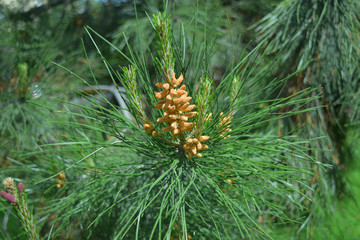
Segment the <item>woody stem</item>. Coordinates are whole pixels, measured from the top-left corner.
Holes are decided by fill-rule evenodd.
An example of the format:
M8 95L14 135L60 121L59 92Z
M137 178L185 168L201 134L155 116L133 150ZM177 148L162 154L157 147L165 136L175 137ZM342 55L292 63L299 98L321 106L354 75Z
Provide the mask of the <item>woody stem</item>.
M185 137L183 133L181 133L179 137L180 139L180 143L178 147L178 154L180 159L185 161L186 159L187 161L187 158L185 154L185 151L183 147L186 141Z

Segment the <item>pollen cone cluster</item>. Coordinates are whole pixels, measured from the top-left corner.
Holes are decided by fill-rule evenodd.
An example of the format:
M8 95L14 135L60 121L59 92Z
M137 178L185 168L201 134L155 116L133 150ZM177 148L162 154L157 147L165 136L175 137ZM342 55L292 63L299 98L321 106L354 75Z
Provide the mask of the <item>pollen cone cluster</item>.
M152 135L154 137L161 137L161 133L157 132L155 129L155 128L154 124L146 119L144 121L145 123L143 124L144 130L147 134Z
M65 186L65 182L66 174L63 172L56 176L57 180L55 180L55 181L57 188L61 188L61 187Z
M159 123L166 123L167 127L160 129L165 132L172 132L172 139L176 138L182 133L187 131L191 131L193 127L193 123L188 122L189 118L194 117L198 112L189 112L195 108L195 105L190 105L189 101L193 98L188 97L188 93L186 90L186 86L182 85L180 88L176 89L183 81L183 75L176 79L175 74L173 74L170 81L167 83L157 83L156 86L164 90L160 92L155 92L155 97L159 99L164 99L158 102L155 106L156 109L160 109L164 110L163 117L158 118L157 121Z
M202 156L198 151L203 150L208 148L209 147L205 144L202 144L202 142L207 140L211 137L207 136L201 136L197 138L188 138L186 142L187 142L183 147L186 152L187 152L188 158L189 159L190 159L195 155L199 157L203 157Z
M221 129L220 136L221 138L225 139L231 136L232 135L228 135L226 134L230 132L233 130L228 127L232 119L232 114L229 114L229 115L223 118L219 124ZM222 111L220 114L220 118L221 117L224 115Z

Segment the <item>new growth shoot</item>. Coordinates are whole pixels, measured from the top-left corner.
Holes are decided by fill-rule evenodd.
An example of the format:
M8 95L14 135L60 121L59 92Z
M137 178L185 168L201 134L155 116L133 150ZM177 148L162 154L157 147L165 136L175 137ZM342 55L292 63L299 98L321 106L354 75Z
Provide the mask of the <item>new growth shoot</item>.
M25 229L29 240L37 240L39 239L34 221L33 216L31 212L27 206L27 200L25 194L25 185L21 182L19 183L16 190L15 184L13 178L8 177L4 179L3 184L7 191L2 190L1 193L2 198L6 200L12 207L16 209L17 213L20 218Z

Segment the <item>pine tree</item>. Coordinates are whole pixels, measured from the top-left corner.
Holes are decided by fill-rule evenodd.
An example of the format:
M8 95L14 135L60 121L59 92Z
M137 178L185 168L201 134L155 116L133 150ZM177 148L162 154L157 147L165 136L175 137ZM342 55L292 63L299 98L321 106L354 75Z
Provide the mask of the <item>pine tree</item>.
M58 122L64 126L65 142L52 144L62 146L57 154L54 148L50 156L57 156L63 160L63 167L57 175L64 171L67 183L60 187L59 197L45 212L55 217L53 236L60 234L63 226L70 226L77 219L91 230L90 238L133 239L151 239L156 238L179 239L202 238L209 239L270 238L267 228L273 221L283 222L294 221L286 213L287 204L301 210L301 197L307 198L303 191L308 187L303 179L309 179L310 170L302 167L312 161L307 155L306 141L296 139L295 135L285 135L278 137L274 131L264 129L269 122L276 122L282 118L310 110L301 108L316 98L304 98L311 90L307 89L289 97L270 99L274 88L281 88L288 78L274 81L260 88L255 87L272 66L266 66L254 75L253 70L257 67L256 58L250 58L251 54L243 55L216 88L206 66L210 60L204 52L200 52L200 59L177 54L183 46L174 44L171 20L166 12L153 15L152 23L156 36L158 56L150 55L157 70L155 76L150 72L145 59L150 52L136 52L129 48L128 66L115 69L104 58L104 63L115 84L119 81L126 90L127 107L135 122L124 117L120 111L103 96L102 101L108 104L108 108L103 107L98 100L85 95L92 104L88 107L80 106L84 111L70 113L76 121ZM95 36L105 39L89 28L89 35L101 56L101 49L97 47ZM279 110L290 105L299 107L283 114L278 114ZM55 175L41 181L53 181ZM117 51L125 56L116 46L110 45ZM73 156L82 156L78 161Z
M350 151L345 142L346 127L359 120L359 85L360 73L359 69L360 59L359 51L360 41L358 36L360 29L359 14L358 10L360 6L358 1L316 0L295 0L293 1L284 1L274 10L257 23L256 27L259 37L259 41L266 40L268 45L268 53L278 53L282 61L278 68L279 73L287 74L295 69L300 69L306 62L311 61L304 72L298 77L291 80L288 85L288 94L293 94L307 87L316 87L321 86L321 99L311 102L309 106L318 107L318 110L301 115L291 121L283 122L283 131L289 131L300 126L306 126L305 137L316 139L310 143L312 148L318 150L309 152L318 161L332 166L331 170L324 171L315 165L310 165L316 176L310 183L316 190L314 194L309 193L312 203L307 220L302 225L299 229L308 229L307 236L312 235L314 227L324 224L324 220L332 215L335 199L347 190L343 177L343 165Z

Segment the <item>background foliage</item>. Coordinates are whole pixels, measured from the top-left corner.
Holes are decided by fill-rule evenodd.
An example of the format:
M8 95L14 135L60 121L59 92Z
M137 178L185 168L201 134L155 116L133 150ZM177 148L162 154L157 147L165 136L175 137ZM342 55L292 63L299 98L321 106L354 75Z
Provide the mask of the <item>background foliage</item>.
M160 233L168 233L169 239L207 239L272 238L323 239L356 238L360 234L350 225L357 225L358 168L359 80L359 3L355 1L317 0L288 1L272 0L250 1L135 1L66 1L50 0L37 5L19 1L1 2L0 21L0 140L1 179L10 176L25 183L29 206L33 208L40 236L61 239L128 239L156 237ZM143 99L146 116L155 123L161 112L151 108L157 103L152 91L158 91L154 84L162 81L161 66L154 64L157 56L157 37L151 22L152 14L166 10L171 13L172 41L176 76L184 73L186 87L194 101L201 88L200 78L205 76L213 81L212 122L205 133L212 137L202 157L186 164L178 157L175 149L144 133L140 122L133 105L119 94L116 87L126 87L121 70L131 64L137 69L137 84ZM6 202L1 200L0 213L2 224L0 235L2 239L26 239L25 233L17 231L19 220ZM223 123L232 130L230 138L222 139L218 125ZM232 121L226 121L221 113L234 114ZM235 95L233 78L239 79ZM125 88L122 96L129 96Z

